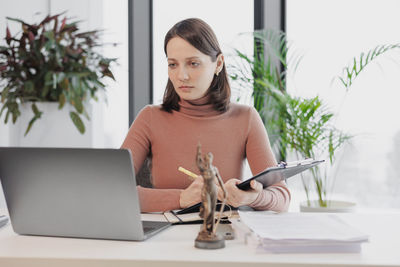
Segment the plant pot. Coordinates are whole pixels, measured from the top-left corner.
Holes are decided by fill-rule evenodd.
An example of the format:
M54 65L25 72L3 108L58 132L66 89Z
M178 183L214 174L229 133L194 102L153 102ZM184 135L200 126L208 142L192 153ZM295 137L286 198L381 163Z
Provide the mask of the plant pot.
M347 201L342 201L334 200L328 201L328 206L326 207L321 207L319 204L318 200L311 200L310 202L310 206L308 206L308 202L304 201L300 203L300 211L303 212L326 212L330 213L341 212L354 212L356 207L356 203Z
M26 130L29 123L33 116L33 114L30 103L21 104L20 109L21 115L17 120L15 124L9 123L9 145L12 146L35 147L92 147L93 139L92 123L83 116L81 118L85 126L85 133L81 134L74 125L70 117L69 112L74 111L73 107L67 104L60 111L58 108L58 103L46 102L35 103L39 110L43 112L41 118L36 120L28 134L24 136ZM90 117L92 117L92 108L90 104L85 107Z

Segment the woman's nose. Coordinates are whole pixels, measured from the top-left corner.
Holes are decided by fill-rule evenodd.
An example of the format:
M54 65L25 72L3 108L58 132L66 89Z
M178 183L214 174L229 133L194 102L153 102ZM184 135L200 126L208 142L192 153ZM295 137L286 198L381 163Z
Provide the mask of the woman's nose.
M179 80L184 81L189 79L189 76L187 71L185 67L181 67L180 69L179 67L179 71L178 76Z

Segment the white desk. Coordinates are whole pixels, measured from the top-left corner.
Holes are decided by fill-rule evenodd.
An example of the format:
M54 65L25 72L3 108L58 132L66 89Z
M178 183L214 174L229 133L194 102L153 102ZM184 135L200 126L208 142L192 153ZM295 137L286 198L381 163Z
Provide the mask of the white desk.
M174 226L143 242L112 241L68 238L21 236L14 233L10 225L0 229L0 266L30 266L37 267L56 266L60 267L67 266L166 266L209 266L230 266L344 266L400 266L400 212L398 213L373 213L339 214L344 220L370 235L370 242L362 245L362 252L358 254L256 254L252 248L246 245L240 240L226 241L226 248L217 250L202 250L194 248L193 243L199 229L199 225L188 225Z

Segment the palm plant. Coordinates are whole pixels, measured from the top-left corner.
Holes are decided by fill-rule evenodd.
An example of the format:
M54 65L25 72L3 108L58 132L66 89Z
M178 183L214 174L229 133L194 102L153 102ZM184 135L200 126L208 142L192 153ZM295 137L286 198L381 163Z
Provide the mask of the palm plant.
M334 118L339 114L332 112L318 96L311 98L303 98L294 96L287 91L286 84L287 67L292 67L294 73L302 57L295 54L291 58L287 58L290 46L284 33L272 30L264 30L251 33L254 41L254 55L235 49L236 60L233 64L228 66L234 85L252 91L253 104L259 113L269 134L270 140L276 156L281 159L286 159L288 151L294 153L297 158L329 158L328 165L334 166L337 152L352 136L345 133L335 127ZM400 44L377 45L377 46L365 53L353 58L350 65L345 67L342 75L338 77L347 92L355 80L366 67L380 56L391 50L400 48ZM318 198L318 202L321 207L326 207L328 203L330 186L332 186L328 178L330 174L318 166L310 170L312 181L302 176L303 187L307 197L308 205L310 205L311 192L315 192Z
M270 30L252 32L255 41L254 50L256 56L248 55L236 49L237 58L235 64L229 66L231 73L231 79L241 87L252 89L253 103L260 115L266 127L276 156L281 159L285 159L288 152L293 152L300 158L310 158L329 157L329 165L334 163L336 150L340 148L350 137L333 126L332 119L334 115L318 96L311 98L303 98L294 96L288 93L286 86L286 70L289 64L296 69L302 57L297 56L287 59L289 46L284 33ZM311 184L303 177L303 184L309 204L311 190L315 189L317 194L320 206L327 206L328 181L327 174L317 167L311 170L313 184Z
M281 123L278 122L285 111L284 107L285 81L287 65L287 46L286 38L284 33L271 30L265 30L263 31L256 31L251 34L254 39L254 54L257 56L249 55L236 48L234 50L236 55L234 64L228 65L230 76L236 86L252 92L253 101L253 105L260 115L268 131L272 146L275 153L280 158L284 158L285 150L281 142ZM274 121L278 123L266 123Z
M336 158L335 156L336 152L351 136L344 133L335 127L333 123L334 114L330 111L318 96L308 99L289 96L286 106L287 112L283 122L282 143L290 151L294 151L298 158L329 158L328 164L334 165ZM303 187L307 197L308 205L310 205L310 190L314 189L317 195L319 205L325 208L328 204L328 195L331 184L328 179L329 173L323 168L317 166L312 169L310 169L313 185L302 175Z

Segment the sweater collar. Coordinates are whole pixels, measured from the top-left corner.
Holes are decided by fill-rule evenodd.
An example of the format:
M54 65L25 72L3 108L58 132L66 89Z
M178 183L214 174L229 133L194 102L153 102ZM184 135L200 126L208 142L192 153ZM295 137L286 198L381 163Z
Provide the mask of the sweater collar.
M213 105L210 103L208 94L198 99L192 100L188 100L180 99L179 103L180 107L179 113L180 112L189 116L202 117L207 117L217 115L222 113L214 109Z

